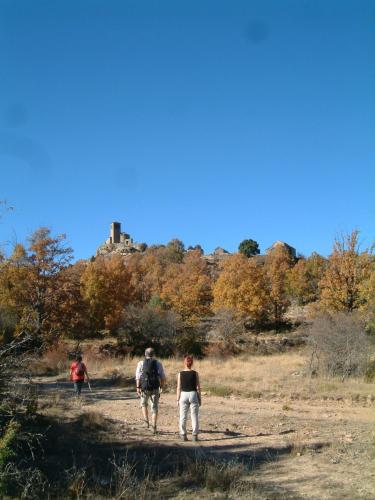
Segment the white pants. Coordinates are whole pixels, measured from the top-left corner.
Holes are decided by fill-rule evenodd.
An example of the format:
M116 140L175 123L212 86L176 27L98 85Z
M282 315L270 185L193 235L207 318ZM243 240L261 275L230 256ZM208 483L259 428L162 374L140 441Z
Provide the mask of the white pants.
M179 427L179 431L181 435L186 435L186 427L187 415L189 407L190 407L192 426L192 435L198 435L199 429L199 403L197 393L196 391L186 392L182 391L180 397L179 404L180 412Z

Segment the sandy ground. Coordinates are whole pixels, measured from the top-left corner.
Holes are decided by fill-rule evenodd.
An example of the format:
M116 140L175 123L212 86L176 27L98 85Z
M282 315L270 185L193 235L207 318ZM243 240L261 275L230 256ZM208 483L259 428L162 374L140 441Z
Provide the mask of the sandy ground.
M221 458L243 461L252 470L248 478L262 489L262 498L351 499L375 499L375 405L362 406L342 401L296 401L252 399L233 397L224 398L204 395L200 415L200 434L198 443L193 443L190 435L188 443L181 442L178 433L178 413L174 393L163 393L160 400L158 433L155 437L144 426L137 396L130 387L125 388L113 387L99 381L93 383L92 393L85 388L82 402L77 404L72 396L71 384L40 378L40 399L53 395L66 399L77 414L83 412L98 412L117 423L119 436L123 435L127 441L144 441L174 445L181 447L195 447L202 456L216 455Z

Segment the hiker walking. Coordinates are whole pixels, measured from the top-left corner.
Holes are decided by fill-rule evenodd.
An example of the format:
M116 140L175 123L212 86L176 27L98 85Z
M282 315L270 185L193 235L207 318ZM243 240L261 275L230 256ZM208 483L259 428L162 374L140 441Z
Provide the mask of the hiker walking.
M193 361L193 356L189 355L184 355L184 369L177 375L177 404L180 410L179 427L180 436L183 441L187 441L187 437L186 424L188 411L190 406L192 426L192 441L198 441L199 425L199 407L201 404L201 396L199 376L198 372L192 369Z
M83 362L81 355L77 355L75 361L71 364L70 371L70 378L74 383L74 388L77 398L80 397L83 384L86 376L88 384L90 381L86 366Z
M151 421L153 434L157 434L158 401L159 403L160 392L165 384L165 375L163 366L160 361L154 359L155 353L153 348L147 348L145 351L145 359L139 362L136 369L136 386L137 392L140 397L140 402L144 421L148 429L149 427L148 403L151 402L152 423Z

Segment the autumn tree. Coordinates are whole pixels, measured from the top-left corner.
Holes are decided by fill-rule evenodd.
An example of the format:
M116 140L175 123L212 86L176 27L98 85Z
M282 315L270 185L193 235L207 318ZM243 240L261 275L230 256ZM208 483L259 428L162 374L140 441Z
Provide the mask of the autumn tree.
M240 253L229 257L221 263L221 271L217 280L213 288L213 309L217 311L224 309L234 310L237 314L246 316L257 322L262 322L267 318L269 305L266 277L263 268L257 264L253 259L249 259Z
M211 280L206 261L202 258L199 250L192 250L185 254L182 262L171 264L167 269L164 283L160 295L161 299L175 311L179 313L184 320L193 321L203 316L207 315L210 311L210 305L212 298Z
M135 292L132 282L130 272L123 256L116 254L110 257L98 256L95 261L89 263L83 272L81 280L82 290L82 295L88 306L92 326L96 331L106 329L112 331L117 327L125 307L134 300Z
M289 271L287 275L287 284L290 296L297 300L299 305L303 305L318 300L319 296L319 283L323 276L326 266L326 259L315 252L311 256L306 259L301 257L296 264Z
M62 314L60 306L64 296L64 290L62 286L62 272L69 264L72 258L72 250L64 245L65 235L52 236L50 229L42 227L35 231L30 237L28 251L21 245L16 246L12 255L3 265L0 271L0 300L15 309L19 317L19 328L32 329L36 335L40 335L45 340L52 340L59 332L55 321Z
M176 239L173 239L168 243L166 247L167 253L167 258L170 262L181 263L184 257L185 249L184 243L180 240L175 238Z
M199 244L198 244L194 246L189 246L188 249L188 251L191 251L198 250L202 256L204 253L204 251L201 245Z
M11 309L16 313L19 318L22 316L24 308L28 305L26 289L29 275L28 257L24 245L18 244L14 247L12 255L8 259L3 258L0 264L0 303L2 307Z
M142 254L134 254L128 259L127 264L132 276L132 282L137 296L141 302L146 303L154 296L160 297L166 278L167 271L169 267L182 262L186 253L184 245L180 240L175 239L170 241L167 245L155 245L148 247L146 251Z
M325 273L319 284L320 296L321 296L320 303L323 308L334 311L345 311L350 312L358 308L364 303L365 299L361 291L364 282L369 278L373 262L373 257L369 251L360 252L358 242L358 231L354 230L349 234L334 240L333 251L328 260L327 268Z
M138 253L134 253L127 258L127 265L131 278L131 284L134 290L135 300L140 303L147 303L150 299L152 295L152 287L147 279L146 280L147 270L146 260L145 255L151 250L147 250L144 254ZM151 265L150 258L148 264Z
M169 259L170 254L165 246L151 246L142 254L137 253L130 256L127 261L127 266L131 276L131 281L137 301L144 303L148 303L151 297L160 295L165 279L166 269L172 263Z
M361 303L360 310L364 317L366 325L366 329L369 333L374 334L375 332L375 261L373 260L371 264L368 277L361 282L360 289Z
M61 288L62 296L59 308L59 314L54 319L56 327L66 336L76 339L85 338L90 336L94 333L90 319L90 313L89 306L82 294L81 285L82 277L87 265L86 261L79 261L61 271Z
M25 304L24 299L24 287L27 277L27 269L24 264L26 256L26 251L22 245L16 245L12 255L8 260L4 256L0 262L0 342L7 342L11 340L16 332L23 310Z
M270 319L276 324L283 322L283 317L290 303L288 295L287 280L288 273L294 263L293 259L288 249L281 246L274 248L267 256L265 263L265 272L267 280L268 295L270 303Z
M50 229L42 227L34 232L29 239L29 252L28 259L30 275L27 289L29 302L33 310L37 331L42 330L46 327L47 332L55 330L54 322L64 292L61 286L62 282L62 272L70 263L72 259L72 248L64 246L66 236L62 234L52 237Z
M238 248L239 252L247 257L249 257L257 255L260 253L259 245L255 240L249 239L245 239L240 243Z

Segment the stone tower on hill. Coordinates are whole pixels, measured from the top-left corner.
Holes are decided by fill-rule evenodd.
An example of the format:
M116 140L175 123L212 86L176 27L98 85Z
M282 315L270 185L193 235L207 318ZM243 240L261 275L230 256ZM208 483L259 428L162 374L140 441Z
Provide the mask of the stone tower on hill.
M121 222L112 222L110 226L110 233L109 237L104 244L97 248L97 255L108 255L116 253L125 255L136 252L143 251L145 247L145 244L139 243L135 243L129 234L121 232Z

